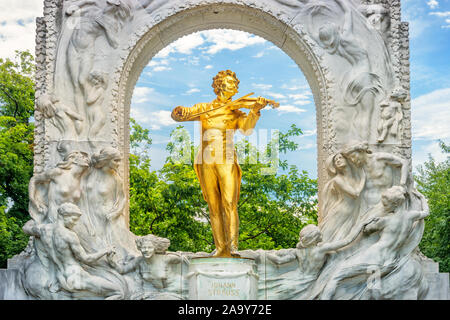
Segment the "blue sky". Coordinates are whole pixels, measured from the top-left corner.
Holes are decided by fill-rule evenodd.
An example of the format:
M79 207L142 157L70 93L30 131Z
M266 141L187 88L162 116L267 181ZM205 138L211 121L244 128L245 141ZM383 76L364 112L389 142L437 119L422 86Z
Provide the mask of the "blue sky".
M315 109L310 90L301 71L290 58L270 42L250 34L225 30L217 31L211 30L182 38L167 47L151 60L141 75L133 94L132 115L145 127L150 128L153 141L151 152L154 168L160 167L166 155L164 151L171 130L177 126L170 118L170 111L177 105L191 106L196 103L210 101L215 98L211 86L212 77L220 70L230 69L236 72L241 82L238 96L253 92L258 95L277 100L282 106L277 110L263 110L257 129L266 129L268 139L272 128L284 131L294 122L306 133L297 140L301 149L288 155L290 162L309 172L312 177L316 177L316 130ZM402 20L410 22L412 123L413 137L413 166L423 163L430 153L440 161L444 158L439 149L436 139L442 139L448 143L450 138L450 0L402 0ZM13 57L14 51L28 49L34 53L34 18L42 15L42 0L0 0L0 57ZM185 126L193 135L196 130L191 122Z

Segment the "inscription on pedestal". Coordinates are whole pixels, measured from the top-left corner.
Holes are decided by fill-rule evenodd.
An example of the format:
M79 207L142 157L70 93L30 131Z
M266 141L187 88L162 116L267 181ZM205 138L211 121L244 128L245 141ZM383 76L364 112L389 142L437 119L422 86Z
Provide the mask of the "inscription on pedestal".
M253 261L249 259L206 258L201 259L196 259L192 261L189 270L190 281L189 282L189 295L190 299L199 300L245 300L256 299L257 291L257 281L258 277L255 271L255 265Z

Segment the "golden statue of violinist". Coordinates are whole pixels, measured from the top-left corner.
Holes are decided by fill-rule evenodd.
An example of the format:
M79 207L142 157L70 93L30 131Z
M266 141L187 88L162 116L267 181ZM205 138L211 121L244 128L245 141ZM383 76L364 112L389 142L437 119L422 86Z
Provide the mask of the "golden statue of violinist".
M194 162L194 169L199 180L204 198L209 207L211 223L216 250L215 257L228 257L237 256L239 231L239 220L237 208L239 197L242 173L238 163L233 141L235 131L238 130L245 135L251 134L260 116L260 110L270 103L274 107L279 107L278 103L261 97L255 98L249 98L250 94L234 101L231 99L238 91L239 81L232 70L220 71L214 78L212 86L217 98L209 103L199 103L190 108L179 106L172 111L172 118L176 121L200 121L202 138L201 146ZM248 115L238 109L245 108L250 109Z

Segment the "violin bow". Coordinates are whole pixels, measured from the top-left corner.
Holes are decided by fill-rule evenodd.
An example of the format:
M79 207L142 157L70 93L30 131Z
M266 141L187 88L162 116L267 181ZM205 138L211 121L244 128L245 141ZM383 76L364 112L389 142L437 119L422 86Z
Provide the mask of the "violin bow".
M183 121L189 121L190 119L206 113L208 113L219 109L230 106L254 94L254 92L253 92L246 95L228 103L224 105L208 110L191 115L185 120Z

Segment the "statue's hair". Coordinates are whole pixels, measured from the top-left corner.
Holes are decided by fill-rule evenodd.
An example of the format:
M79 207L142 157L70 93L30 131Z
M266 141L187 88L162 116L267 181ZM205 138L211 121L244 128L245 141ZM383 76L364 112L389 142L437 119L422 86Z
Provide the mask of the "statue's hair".
M213 81L212 86L216 95L219 95L222 90L222 86L223 80L226 76L232 76L236 81L236 86L238 87L240 82L237 77L235 72L234 72L230 70L225 70L227 71L220 71L213 79Z
M123 158L120 152L120 151L115 148L111 147L106 147L102 149L101 149L99 153L95 153L92 157L91 162L92 160L92 165L96 168L100 168L104 166L107 162L117 157Z
M68 216L72 215L81 216L82 214L80 208L76 205L72 203L68 203L66 202L59 206L57 210L58 214L64 216Z
M150 236L152 235L145 235L147 236L142 236L137 238L135 241L136 244L138 249L140 249L144 243L150 243L154 248L153 240Z
M406 191L404 187L400 186L393 186L382 193L382 198L383 198L394 204L396 207L400 206L406 199Z
M77 150L73 150L71 151L66 153L66 154L64 157L63 162L58 163L57 166L58 168L68 170L66 169L70 169L74 161L74 159L77 154L81 154L89 158L89 155L85 152L84 152Z
M95 70L89 73L88 79L91 83L93 81L91 80L96 80L100 82L102 87L104 87L104 89L107 85L107 77L105 73Z
M305 248L311 245L316 240L318 235L321 233L319 227L315 225L311 224L310 224L302 228L302 229L299 234L299 242L297 246L299 248Z
M335 163L335 159L338 155L342 155L347 161L347 159L343 152L339 152L329 157L328 158L326 162L326 167L328 172L330 176L335 176L337 173L337 169Z
M164 254L166 252L170 245L170 240L166 238L164 238L149 234L149 235L138 237L135 242L139 249L144 242L148 242L152 243L153 247L155 248L155 252L160 254Z

